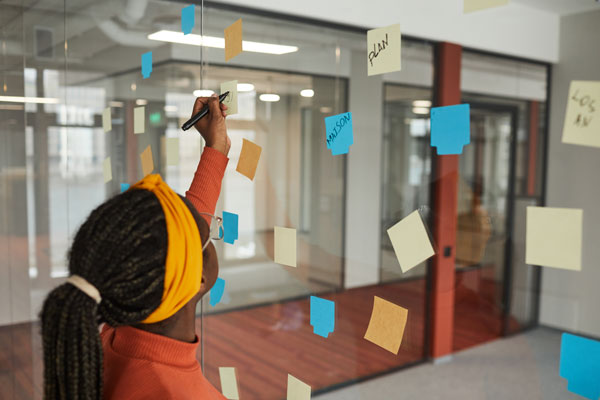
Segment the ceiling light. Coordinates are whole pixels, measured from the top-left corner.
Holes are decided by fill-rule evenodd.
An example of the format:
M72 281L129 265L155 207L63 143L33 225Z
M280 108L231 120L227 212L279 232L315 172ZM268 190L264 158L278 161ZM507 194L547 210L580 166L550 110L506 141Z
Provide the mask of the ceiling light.
M135 85L137 84L133 83L130 85L131 91L136 91L137 86Z
M120 101L111 101L107 104L111 107L115 107L119 108L124 106L124 103Z
M193 95L196 97L210 97L213 93L214 95L214 91L205 89L201 89L203 90L195 90L193 91Z
M140 106L147 105L148 101L144 99L137 99L136 101L136 105Z
M416 100L412 102L413 107L431 107L432 103L431 101L427 100Z
M412 110L413 113L416 114L422 114L424 115L429 114L430 110L429 108L421 107L414 107Z
M255 87L253 84L249 83L238 83L237 86L237 91L240 92L249 92L253 91Z
M333 109L331 107L323 106L324 107L320 107L320 112L324 114L327 114L332 113Z
M164 111L168 113L175 112L179 111L178 110L178 107L174 105L165 105L164 107Z
M261 94L259 97L260 100L264 102L276 102L280 100L280 96L276 94Z
M34 97L9 96L0 96L0 101L4 102L27 103L50 104L56 104L60 102L58 98Z
M301 90L300 95L303 97L307 97L309 98L314 96L314 91L311 89L303 89L305 90Z
M225 43L224 38L208 36L203 36L196 34L189 34L185 35L181 32L162 30L148 35L148 39L152 40L175 43L209 47L218 48L225 48ZM246 41L242 41L242 47L243 51L279 55L299 51L297 46L282 45L258 42Z

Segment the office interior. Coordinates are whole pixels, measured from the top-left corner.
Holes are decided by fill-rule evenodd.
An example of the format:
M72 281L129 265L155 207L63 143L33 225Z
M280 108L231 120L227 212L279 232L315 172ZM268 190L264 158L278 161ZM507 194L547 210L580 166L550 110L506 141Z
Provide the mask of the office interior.
M600 167L600 149L561 143L569 83L573 80L600 80L600 4L592 0L512 0L504 6L463 15L461 0L346 2L338 0L293 2L267 1L65 0L0 0L0 399L41 399L43 384L42 348L38 314L46 294L68 278L67 251L78 227L95 207L120 192L120 182L134 183L143 177L138 155L150 144L156 171L179 193L187 191L204 145L198 132L179 129L190 114L195 97L220 91L221 82L238 80L239 113L226 118L232 148L216 212L239 210L239 237L234 246L216 242L221 277L228 283L222 301L213 308L205 298L197 310L197 331L202 343L198 357L207 379L219 389L219 366L235 366L241 399L284 399L288 373L311 385L313 398L332 399L446 398L483 399L576 399L558 373L561 334L566 331L596 340L600 339L599 286L600 189L595 173ZM582 270L575 272L525 263L526 213L529 206L583 208ZM442 185L445 162L430 144L430 112L446 95L470 106L471 143L453 161L457 179L452 189ZM420 210L431 235L437 255L403 274L386 230L415 210ZM363 339L375 295L409 309L407 325L397 356ZM195 3L195 35L223 38L223 29L242 17L244 39L262 44L225 63L222 47L179 42L181 7ZM402 71L367 76L367 30L396 23L402 27ZM347 155L332 156L325 144L324 118L350 111L354 120L354 141ZM326 340L314 334L310 323L309 298L312 294L336 302L336 331ZM297 229L297 268L284 267L274 262L274 225ZM244 137L264 148L253 182L234 171ZM146 134L133 135L133 108L146 106ZM166 165L166 139L179 137L179 164ZM153 51L152 76L145 80L140 73L140 54ZM103 132L102 111L112 109L112 132ZM103 160L111 156L113 181L104 183ZM503 371L520 365L527 370L502 383ZM439 229L443 220L454 220L454 230ZM268 44L291 46L277 55ZM453 369L454 377L435 378Z

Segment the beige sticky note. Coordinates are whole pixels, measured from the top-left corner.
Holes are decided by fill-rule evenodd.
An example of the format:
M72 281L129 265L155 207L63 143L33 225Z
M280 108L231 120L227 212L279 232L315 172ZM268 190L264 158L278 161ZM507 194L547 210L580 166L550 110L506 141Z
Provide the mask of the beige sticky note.
M527 207L526 230L526 264L536 265L581 271L583 210L577 209L542 207L531 207Z
M109 107L105 108L103 112L102 119L103 129L105 133L111 131L112 129L111 109L112 108Z
M305 383L293 376L288 373L287 392L287 400L310 400L311 396L311 387Z
M279 264L296 267L296 229L274 226L274 261Z
M240 18L235 22L224 30L225 46L225 61L228 61L242 52L242 40L243 36L242 31L242 19Z
M166 138L166 163L168 166L173 165L179 165L179 138Z
M153 159L151 147L150 145L146 147L146 149L141 153L140 157L142 166L142 172L144 177L147 175L152 173L154 169Z
M254 179L259 159L261 154L262 148L249 140L243 139L243 143L236 170L237 171L252 180Z
M112 174L111 161L110 157L108 157L104 160L103 164L103 168L104 182L106 183L112 180Z
M509 0L464 0L464 13L467 13L495 7L507 5L509 2Z
M402 340L408 316L408 310L395 304L374 295L374 303L370 321L366 332L364 338L369 341L389 351L394 354L398 353Z
M235 368L231 367L219 367L219 371L221 386L221 390L224 397L231 400L239 400L239 396L236 375Z
M143 106L139 107L135 107L134 110L134 133L137 134L141 134L145 132L145 108L146 107Z
M390 228L387 231L402 271L406 272L429 258L435 254L434 250L424 224L417 209L416 210Z
M401 70L401 33L399 24L388 26L367 31L367 56L368 76L386 73Z
M238 80L233 81L225 82L221 84L220 89L221 94L229 91L229 95L225 99L223 102L228 108L227 115L237 114L238 110L238 99L237 88Z
M562 141L566 143L596 147L600 147L600 81L571 81L563 131Z

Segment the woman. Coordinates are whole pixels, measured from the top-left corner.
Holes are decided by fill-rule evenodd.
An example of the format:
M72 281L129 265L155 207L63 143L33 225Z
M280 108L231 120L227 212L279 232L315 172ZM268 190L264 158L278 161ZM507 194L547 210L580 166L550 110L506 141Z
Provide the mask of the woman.
M41 314L44 357L44 391L46 399L225 399L204 377L196 357L198 338L195 332L195 312L197 303L212 287L218 277L218 263L215 249L210 240L210 226L228 159L230 144L225 125L225 107L214 97L196 99L193 114L208 103L211 113L195 125L207 143L186 198L177 195L156 175L149 175L125 192L110 199L95 209L77 232L69 254L70 278L51 292L46 299ZM105 322L100 335L98 326Z

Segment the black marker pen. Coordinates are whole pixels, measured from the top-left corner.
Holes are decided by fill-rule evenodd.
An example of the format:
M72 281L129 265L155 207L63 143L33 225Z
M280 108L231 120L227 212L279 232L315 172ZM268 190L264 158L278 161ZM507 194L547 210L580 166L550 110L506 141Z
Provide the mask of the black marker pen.
M181 128L185 131L189 129L202 118L209 113L209 106L205 105L200 111L187 121L183 124ZM228 91L226 92L225 92L219 96L219 103L222 103L229 94L230 92Z

